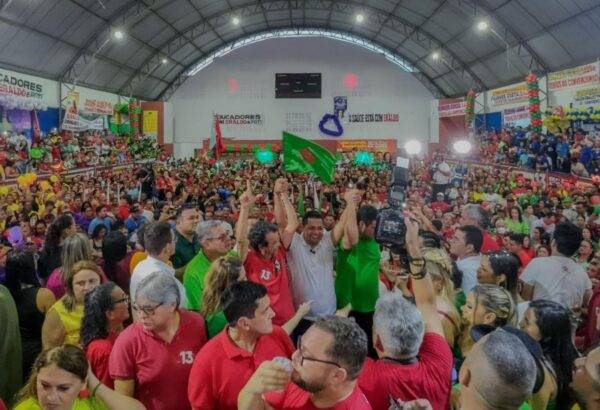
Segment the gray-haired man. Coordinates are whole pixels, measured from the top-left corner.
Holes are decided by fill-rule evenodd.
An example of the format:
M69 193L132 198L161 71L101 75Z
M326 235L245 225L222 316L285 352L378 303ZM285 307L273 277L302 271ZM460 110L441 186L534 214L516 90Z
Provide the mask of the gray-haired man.
M187 263L183 277L183 284L185 288L188 301L188 308L191 310L200 310L204 285L204 278L213 261L229 253L234 254L231 250L231 240L230 235L223 222L216 220L210 220L199 223L196 234L200 244L201 248L197 255Z

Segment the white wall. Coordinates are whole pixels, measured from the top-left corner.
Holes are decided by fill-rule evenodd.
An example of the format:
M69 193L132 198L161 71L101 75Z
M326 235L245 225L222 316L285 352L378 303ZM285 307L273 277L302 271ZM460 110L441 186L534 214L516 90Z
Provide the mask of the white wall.
M202 139L210 137L213 112L220 114L261 114L263 124L246 126L222 124L222 133L225 138L248 139L280 139L282 130L293 131L291 122L296 121L304 131L296 131L300 136L313 139L331 138L319 132L318 124L324 113L333 113L333 96L348 96L348 109L342 122L344 133L340 139L397 139L399 144L408 139L416 138L426 144L429 139L432 96L416 78L386 60L383 56L375 54L356 46L329 39L313 38L268 40L239 49L218 60L185 82L171 98L175 120L175 156L192 156L193 149L201 146ZM275 73L295 73L322 73L322 99L275 99ZM399 115L399 122L348 123L349 113L391 113ZM343 84L347 74L355 74L359 84L352 90ZM233 81L237 81L237 89L232 89ZM294 114L299 114L301 118L295 119Z

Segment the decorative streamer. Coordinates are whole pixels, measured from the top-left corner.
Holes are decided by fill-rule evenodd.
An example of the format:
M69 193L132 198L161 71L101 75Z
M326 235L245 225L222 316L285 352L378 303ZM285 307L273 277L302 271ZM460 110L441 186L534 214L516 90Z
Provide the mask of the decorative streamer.
M465 116L465 128L470 128L472 125L474 117L474 109L476 96L476 92L472 89L467 93L466 99Z
M527 85L529 98L529 108L530 116L531 120L532 130L537 133L541 133L542 129L542 122L540 106L539 93L539 89L538 78L534 73L530 73L525 77L525 81Z

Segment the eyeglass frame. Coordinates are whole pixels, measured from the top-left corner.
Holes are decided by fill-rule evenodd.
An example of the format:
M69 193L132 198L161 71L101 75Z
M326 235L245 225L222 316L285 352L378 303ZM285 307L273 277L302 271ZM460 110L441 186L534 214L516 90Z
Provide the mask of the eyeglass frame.
M111 302L111 307L119 303L125 302L128 306L129 305L131 304L131 300L129 296L126 295L126 296L122 298Z
M298 354L300 357L300 366L303 366L304 360L328 364L337 366L339 368L343 368L341 365L335 362L331 361L323 360L315 358L309 357L304 356L301 351L301 337L298 338L297 346L297 350Z
M145 314L149 316L153 316L155 313L156 309L165 304L163 303L165 302L160 302L160 303L153 307L144 306L144 307L137 305L137 303L133 303L132 305L132 309L139 312L140 311L144 312Z

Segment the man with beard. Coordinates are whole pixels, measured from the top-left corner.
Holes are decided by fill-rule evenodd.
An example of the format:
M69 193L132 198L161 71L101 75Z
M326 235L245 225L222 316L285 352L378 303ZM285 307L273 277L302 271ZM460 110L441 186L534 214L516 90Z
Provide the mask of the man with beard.
M571 384L571 388L575 395L577 402L582 410L596 410L600 409L600 348L595 348L585 356L575 360L573 368L573 376Z
M236 409L238 393L260 363L278 356L289 358L293 351L293 344L283 329L272 324L274 313L270 306L270 300L266 289L263 285L248 281L234 283L226 292L222 300L223 311L228 323L227 327L207 343L196 356L190 375L188 386L188 397L193 409L208 409L231 410Z
M306 301L313 301L306 317L301 320L294 330L292 340L296 341L312 324L318 318L334 314L336 310L336 301L333 270L335 249L342 235L347 215L351 207L347 207L335 228L330 232L324 232L323 215L318 211L312 210L305 213L302 219L302 233L292 232L288 233L280 227L285 227L287 223L283 210L286 204L291 207L291 203L281 200L281 191L287 191L287 180L279 179L275 185L275 214L277 223L280 228L280 238L285 249L292 283L292 294L296 308ZM357 194L356 190L348 190L345 195L346 202L352 201Z
M238 410L267 409L294 409L335 408L351 410L366 410L372 408L357 384L357 377L362 368L367 352L367 342L366 335L352 319L335 316L319 317L298 342L298 348L292 356L291 369L279 361L266 361L262 363L240 392L238 399Z

